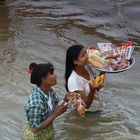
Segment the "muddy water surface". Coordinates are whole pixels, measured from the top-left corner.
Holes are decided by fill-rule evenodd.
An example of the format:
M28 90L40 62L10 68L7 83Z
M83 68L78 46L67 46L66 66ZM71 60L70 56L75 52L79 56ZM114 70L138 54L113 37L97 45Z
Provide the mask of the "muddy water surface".
M65 53L67 48L72 44L79 43L88 47L99 42L111 42L117 45L126 41L131 41L137 44L133 55L136 61L134 66L129 70L121 73L111 74L107 74L104 89L101 93L104 104L102 113L88 114L83 118L80 118L76 113L69 110L66 113L55 120L54 124L56 132L55 139L58 140L116 140L120 139L127 140L139 140L140 138L140 87L140 56L140 43L139 39L140 33L140 20L139 16L140 12L140 0L102 0L98 1L92 0L60 0L47 0L49 1L42 0L38 1L26 0L8 0L4 2L0 2L0 125L0 140L21 140L22 138L25 119L24 105L30 93L32 86L29 82L29 76L27 72L28 66L31 62L51 62L55 66L58 79L58 84L54 87L62 99L66 91L64 87L64 75Z

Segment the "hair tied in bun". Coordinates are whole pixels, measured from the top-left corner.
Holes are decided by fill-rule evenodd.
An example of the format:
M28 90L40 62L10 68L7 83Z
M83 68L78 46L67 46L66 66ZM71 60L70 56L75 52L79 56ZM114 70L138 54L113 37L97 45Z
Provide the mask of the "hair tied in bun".
M33 70L37 65L37 64L33 62L34 63L30 63L28 73L29 74L31 75Z

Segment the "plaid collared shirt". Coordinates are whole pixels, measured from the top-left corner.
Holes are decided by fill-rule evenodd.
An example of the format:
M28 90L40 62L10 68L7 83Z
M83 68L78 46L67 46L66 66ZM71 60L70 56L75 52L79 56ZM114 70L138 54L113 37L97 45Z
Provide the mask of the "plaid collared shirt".
M36 86L36 87L33 88L29 98L26 107L25 105L25 109L27 120L31 128L35 128L39 127L40 123L49 117L51 114L56 105L58 104L59 100L58 96L57 96L55 91L51 88L49 92L50 92L50 97L52 101L53 110L52 108L52 111L49 107L48 102L49 98L48 97L40 88Z

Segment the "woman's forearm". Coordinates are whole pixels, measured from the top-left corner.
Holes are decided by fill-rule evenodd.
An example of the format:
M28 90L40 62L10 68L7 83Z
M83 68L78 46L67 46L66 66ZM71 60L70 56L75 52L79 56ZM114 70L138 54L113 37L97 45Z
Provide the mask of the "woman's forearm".
M90 91L86 98L85 102L87 110L89 108L92 103L94 96L95 90L91 90L93 91Z
M39 132L39 131L44 129L49 126L56 117L57 117L55 113L52 113L47 119L40 123L40 126L37 128L32 128L32 132L36 133Z

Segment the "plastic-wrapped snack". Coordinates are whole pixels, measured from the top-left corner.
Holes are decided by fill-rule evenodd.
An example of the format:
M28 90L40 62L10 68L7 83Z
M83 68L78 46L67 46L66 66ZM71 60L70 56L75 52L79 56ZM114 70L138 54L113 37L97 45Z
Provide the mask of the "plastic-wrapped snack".
M134 47L133 43L129 42L127 43L123 43L123 45L122 45L120 50L122 55L128 60L130 60L131 59L134 48Z
M93 55L89 56L89 59L88 60L90 64L96 67L101 68L105 68L106 62L104 59L97 55Z
M112 50L112 43L97 43L97 47L101 52L102 53L108 52Z
M81 117L84 117L85 115L85 104L81 102L85 102L80 98L77 100L76 101L76 109L78 113Z
M68 100L73 100L77 98L78 97L78 93L74 92L69 92L66 96Z

